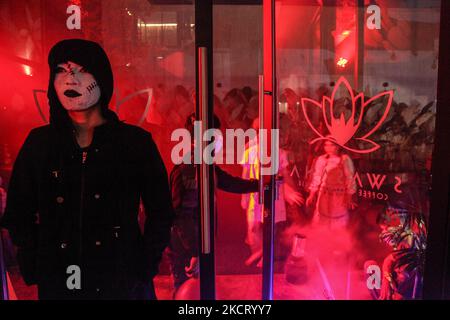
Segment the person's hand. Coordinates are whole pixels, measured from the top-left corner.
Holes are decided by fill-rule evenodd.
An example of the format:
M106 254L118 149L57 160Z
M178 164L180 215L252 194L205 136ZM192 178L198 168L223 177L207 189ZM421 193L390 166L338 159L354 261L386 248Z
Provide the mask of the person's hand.
M315 197L315 193L311 192L313 193L310 193L306 201L306 205L309 206L311 206L313 204Z
M311 222L313 226L318 225L320 221L320 215L316 210L313 215L312 221Z
M186 275L189 277L195 277L198 275L199 269L198 257L191 257L190 261L190 265L186 267L185 268Z
M249 200L250 198L248 194L243 194L241 198L241 208L245 210L248 208L249 204Z
M300 192L295 191L292 187L286 184L285 185L284 195L285 199L289 205L296 205L300 206L304 204L304 199Z
M347 202L347 206L350 210L354 210L357 206L357 204L353 199L352 195L348 195Z

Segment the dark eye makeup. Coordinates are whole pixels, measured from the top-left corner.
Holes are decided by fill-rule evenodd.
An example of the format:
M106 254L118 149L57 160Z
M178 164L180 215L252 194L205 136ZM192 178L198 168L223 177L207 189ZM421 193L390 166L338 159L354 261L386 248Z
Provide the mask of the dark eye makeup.
M56 67L55 69L55 73L60 73L67 72L67 70L65 68L61 67Z
M89 73L89 69L88 71L85 67L80 66L78 69L78 70L75 68L70 68L69 66L69 70L61 66L57 66L54 70L55 70L55 73L64 73L73 71L81 73Z

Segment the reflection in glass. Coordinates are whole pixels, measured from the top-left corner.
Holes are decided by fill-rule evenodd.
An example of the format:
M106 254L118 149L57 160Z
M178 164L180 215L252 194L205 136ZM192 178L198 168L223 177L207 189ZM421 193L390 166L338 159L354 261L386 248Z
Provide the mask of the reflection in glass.
M48 120L48 109L46 91L48 84L48 67L46 59L50 48L58 41L67 38L81 38L95 41L101 44L111 61L115 81L113 98L109 107L117 113L120 119L150 131L162 155L168 172L174 167L170 157L172 145L170 135L173 129L183 127L186 116L195 110L192 95L195 90L195 60L194 5L154 5L145 0L109 1L104 0L80 1L55 0L49 1L17 1L7 0L0 3L0 38L2 45L0 52L0 63L2 67L0 95L0 175L3 179L3 187L7 189L13 163L18 151L30 129L45 124ZM12 286L18 299L37 299L36 288L26 286L20 276L14 256L14 248L7 246L6 258ZM160 266L160 273L155 279L156 291L159 299L172 299L173 282L166 256ZM77 5L80 9L80 25L69 23L73 16L66 12L69 5ZM140 211L139 220L142 226L144 214Z
M423 277L423 259L426 242L434 131L439 27L440 1L365 1L365 7L358 7L356 1L276 1L276 25L277 67L280 119L280 129L289 137L285 148L288 152L290 174L295 180L294 190L308 194L306 206L288 207L288 227L284 233L283 241L290 244L291 254L286 263L286 279L294 279L294 286L288 286L285 279L275 276L275 297L281 299L420 299ZM292 253L300 238L302 246L298 268L302 281L295 281Z

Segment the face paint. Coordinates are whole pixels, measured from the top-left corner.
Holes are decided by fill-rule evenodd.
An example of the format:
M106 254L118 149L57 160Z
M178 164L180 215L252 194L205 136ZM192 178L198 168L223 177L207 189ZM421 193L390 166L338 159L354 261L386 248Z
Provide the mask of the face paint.
M69 111L80 111L88 109L98 103L101 93L100 89L93 75L85 70L83 67L75 63L68 61L70 62L58 64L54 82L54 86L59 100L64 108Z

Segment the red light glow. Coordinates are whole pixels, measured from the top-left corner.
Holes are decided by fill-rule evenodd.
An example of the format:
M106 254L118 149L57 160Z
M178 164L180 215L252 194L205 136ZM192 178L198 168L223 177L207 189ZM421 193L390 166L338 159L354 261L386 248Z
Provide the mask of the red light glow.
M25 74L26 75L31 77L32 75L33 77L31 67L27 65L23 65L23 69Z
M348 59L346 59L342 57L340 57L337 63L337 67L338 66L342 68L345 68L348 62Z

